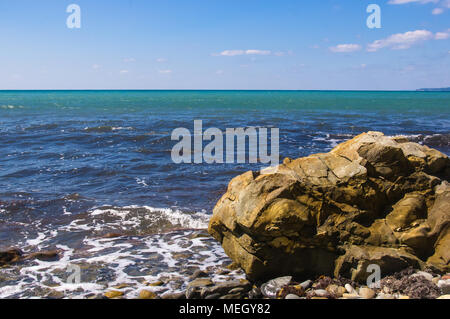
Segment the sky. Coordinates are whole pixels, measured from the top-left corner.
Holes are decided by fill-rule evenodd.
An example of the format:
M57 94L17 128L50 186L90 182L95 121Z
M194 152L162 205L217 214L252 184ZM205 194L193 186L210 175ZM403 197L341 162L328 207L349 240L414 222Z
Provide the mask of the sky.
M410 90L432 87L450 87L450 0L210 0L39 0L0 0L0 89L267 89L300 90ZM366 22L371 13L366 13L369 4L377 4L381 9L381 28L369 28ZM67 19L72 14L65 11L71 3L80 7L80 28L68 28Z

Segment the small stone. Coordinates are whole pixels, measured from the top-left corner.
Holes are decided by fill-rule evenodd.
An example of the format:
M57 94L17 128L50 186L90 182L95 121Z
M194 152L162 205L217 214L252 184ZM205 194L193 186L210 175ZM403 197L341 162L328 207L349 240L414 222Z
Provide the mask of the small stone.
M185 294L186 299L199 299L201 297L199 288L195 287L187 287Z
M139 296L140 299L154 299L156 298L156 294L154 292L146 290L141 290Z
M356 290L349 284L347 284L346 283L345 288L349 295L350 294L357 294Z
M110 299L120 297L124 295L124 293L120 291L109 291L105 293L104 296Z
M311 280L307 280L303 282L299 285L305 290L307 290L313 283L313 281Z
M441 290L444 295L446 294L450 294L450 279L446 279L444 280L442 279L438 281L437 285Z
M249 298L252 299L257 299L261 298L262 295L261 291L258 287L254 287L249 293Z
M161 286L165 283L161 281L155 281L157 282L149 283L148 286L150 286L154 287Z
M326 297L321 297L313 296L315 297L311 297L311 299L329 299Z
M207 273L202 270L196 270L190 278L193 280L194 279L201 278L205 278L209 276Z
M328 297L329 295L329 294L326 290L322 289L316 289L318 290L314 290L315 296L320 297Z
M450 279L450 274L447 274L443 276L442 279L445 280Z
M302 298L294 294L289 294L284 298L287 299L300 299Z
M439 281L440 280L442 279L439 277L434 277L432 280L432 281L436 286Z
M348 293L344 293L342 297L342 298L347 299L361 299L361 298L358 294L354 293L355 294Z
M283 277L280 277L269 281L261 286L261 291L263 295L269 298L276 298L276 296L279 290L284 286L288 285L292 280L292 276L287 276Z
M330 284L326 289L330 294L337 298L343 297L342 296L343 294L347 292L347 291L344 287L333 284Z
M239 287L232 289L227 293L232 294L242 293L244 292L244 288L240 287Z
M434 280L433 279L433 275L430 274L426 272L422 271L419 271L414 274L410 276L413 277L417 277L421 276L430 281Z
M212 300L218 299L222 296L218 293L214 293L216 294L212 294L205 297L204 299L209 300L214 299Z
M450 299L450 295L448 293L447 295L443 295L437 298L438 299Z
M225 295L219 298L220 299L240 299L241 295L240 297L240 294L229 294Z
M407 300L405 299L410 299L410 297L406 295L400 295L396 298L398 299Z
M375 291L373 289L365 287L363 287L359 289L359 294L362 298L367 299L371 299L375 297L376 295Z
M130 285L126 283L121 283L123 284L120 284L116 286L112 287L116 289L121 289L129 287Z
M171 300L175 300L186 299L186 297L185 293L166 293L161 296L161 299Z
M187 285L190 287L205 287L213 285L213 282L208 278L199 278L194 280Z

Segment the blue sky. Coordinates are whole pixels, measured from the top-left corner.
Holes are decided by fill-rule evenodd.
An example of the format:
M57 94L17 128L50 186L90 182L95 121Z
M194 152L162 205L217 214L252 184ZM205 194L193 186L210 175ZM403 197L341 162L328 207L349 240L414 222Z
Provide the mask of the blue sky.
M0 89L321 89L396 90L450 86L450 0L273 0L119 0L115 1L95 0L70 0L14 1L0 0L0 34L2 41L0 53ZM369 29L366 24L368 4L378 4L381 8L382 29ZM81 7L81 29L68 29L66 7L74 2Z

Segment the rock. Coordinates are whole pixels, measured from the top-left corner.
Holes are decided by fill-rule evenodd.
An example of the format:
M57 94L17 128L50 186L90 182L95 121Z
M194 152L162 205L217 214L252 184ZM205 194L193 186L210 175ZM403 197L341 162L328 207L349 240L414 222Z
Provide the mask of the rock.
M218 299L222 296L218 293L214 293L216 294L212 294L205 297L204 299L210 300L213 299Z
M294 294L289 294L283 299L302 299L302 298Z
M109 291L105 293L104 292L104 296L110 299L116 298L120 297L124 295L124 293L120 291Z
M201 270L196 270L192 276L191 275L190 279L204 278L209 277L209 275L205 272Z
M300 284L303 289L306 290L313 284L313 281L312 280L309 280L305 281Z
M320 297L329 297L329 295L328 291L327 291L323 289L316 289L318 290L314 290L314 292L315 296Z
M188 284L188 287L192 287L196 288L201 287L205 287L213 285L213 282L208 278L199 278L192 281Z
M349 284L346 284L345 287L346 291L350 294L355 294L357 293L355 289Z
M54 261L59 260L59 252L56 250L52 250L50 251L44 251L32 253L26 256L25 259L36 259L44 261Z
M338 298L342 297L344 293L347 293L347 290L343 287L334 284L330 284L326 289L329 293L331 295L336 298Z
M172 300L176 300L185 299L186 297L185 293L166 293L162 295L161 294L161 299Z
M363 287L359 289L359 294L362 298L367 299L371 299L375 297L376 296L376 292L373 289L365 287Z
M443 280L439 280L437 284L437 285L441 290L443 294L450 294L450 279L447 279Z
M400 295L396 298L399 299L405 300L410 299L410 297L405 295Z
M252 299L260 299L262 296L261 290L257 287L254 287L249 293L249 298Z
M104 235L103 234L102 238L109 239L116 238L124 236L123 234L117 233L108 233Z
M450 295L443 295L437 298L438 299L450 299Z
M232 290L238 288L242 288L243 290L241 291L245 292L249 291L252 287L251 283L249 281L245 280L236 280L234 281L218 283L210 287L205 287L200 290L199 295L200 298L204 298L207 296L214 294L220 294L221 296L227 294ZM190 299L192 298L187 298Z
M251 280L264 281L275 275L311 276L324 275L342 276L364 283L370 274L366 269L371 263L382 267L383 277L411 266L417 269L431 268L439 272L450 272L450 213L450 161L447 156L434 149L398 138L387 137L378 132L367 132L339 145L327 154L316 154L303 158L287 160L270 172L248 172L232 179L226 192L215 206L208 230L211 235L218 240L236 265L242 268Z
M422 276L424 278L430 281L433 281L433 275L423 271L418 271L418 272L410 276L415 277Z
M22 260L23 252L19 249L15 248L11 248L11 249L4 251L0 251L0 266L4 266L10 264L18 262Z
M147 290L141 290L139 295L139 299L154 299L156 298L156 294L154 292Z
M289 284L292 280L292 276L284 276L286 277L281 277L274 279L271 280L261 286L261 291L264 296L270 298L276 298L277 293L285 286Z
M240 294L229 294L222 296L218 299L226 299L224 300L233 299L240 299L241 295L240 297Z
M164 282L162 281L155 281L157 282L148 283L148 286L155 287L164 285Z

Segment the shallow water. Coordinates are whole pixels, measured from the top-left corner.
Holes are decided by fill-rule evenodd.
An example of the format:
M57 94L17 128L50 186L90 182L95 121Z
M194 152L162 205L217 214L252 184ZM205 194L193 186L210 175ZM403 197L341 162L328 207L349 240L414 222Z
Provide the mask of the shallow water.
M238 91L1 91L0 99L0 249L15 246L29 252L58 248L62 257L58 262L30 261L22 265L0 270L0 297L49 297L48 289L65 292L65 296L87 296L122 282L156 279L158 273L168 272L180 276L184 262L199 264L200 268L228 261L218 244L210 239L189 240L193 231L175 231L179 229L205 229L214 204L224 192L231 178L246 171L260 169L260 164L174 164L171 159L171 149L177 143L169 138L174 128L183 127L193 131L194 120L203 120L203 128L217 127L223 131L229 127L275 127L280 129L280 156L295 158L327 150L360 133L371 130L383 131L387 135L407 135L414 141L428 145L450 154L450 92L315 92ZM65 285L66 267L71 264L84 264L86 283L81 287ZM194 255L185 256L182 263L171 260L168 255L202 246L204 256ZM101 238L108 233L118 233L125 236L120 238Z

